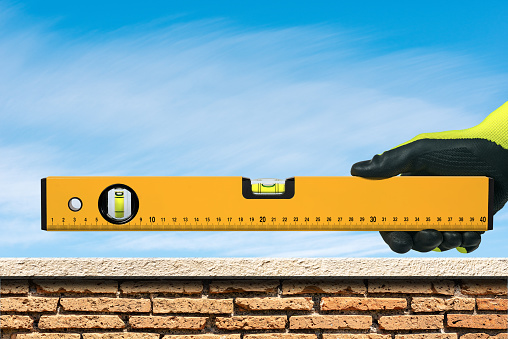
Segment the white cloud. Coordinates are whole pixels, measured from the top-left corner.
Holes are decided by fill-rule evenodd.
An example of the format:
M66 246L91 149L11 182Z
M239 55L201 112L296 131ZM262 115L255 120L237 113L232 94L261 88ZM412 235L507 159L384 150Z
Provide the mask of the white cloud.
M40 217L40 199L41 195L40 184L42 178L53 173L61 169L54 164L58 159L57 155L59 151L51 148L42 146L33 141L29 143L13 145L0 147L0 214L29 218L31 219Z
M77 251L84 251L93 246L94 253L115 252L131 256L142 255L149 252L165 256L180 253L197 257L205 255L235 257L305 257L367 256L373 253L390 253L378 233L367 232L356 235L352 232L187 232L149 233L143 232L141 236L134 237L124 234L114 235L101 242L93 239L75 245Z

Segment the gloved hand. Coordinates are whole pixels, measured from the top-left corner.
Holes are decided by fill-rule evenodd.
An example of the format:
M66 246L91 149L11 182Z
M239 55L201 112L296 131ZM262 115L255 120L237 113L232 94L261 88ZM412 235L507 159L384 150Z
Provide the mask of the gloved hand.
M488 116L479 125L466 129L441 132L419 134L412 139L381 154L376 155L370 160L354 163L350 171L353 176L386 178L398 175L417 175L430 176L434 175L449 176L487 176L494 179L494 214L502 208L508 200L508 101ZM431 250L443 251L454 248L464 253L474 251L479 245L482 232L440 232L436 230L424 230L416 232L380 232L382 237L392 250L398 253L405 253L411 249L421 252L427 252Z

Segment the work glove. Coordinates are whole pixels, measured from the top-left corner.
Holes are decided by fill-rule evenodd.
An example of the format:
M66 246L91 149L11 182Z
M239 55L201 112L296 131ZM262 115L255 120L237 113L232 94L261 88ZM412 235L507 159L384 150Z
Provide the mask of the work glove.
M441 176L487 176L494 179L494 214L502 208L508 200L508 101L490 114L478 125L467 129L450 131L420 134L408 141L380 154L375 155L371 160L358 162L352 165L351 172L353 176L380 178L386 178L398 175ZM405 253L412 249L420 252L437 251L444 251L454 248L465 254L473 251L479 246L483 232L442 232L430 229L413 232L405 232L399 231L389 232L381 231L380 233L384 241L397 253Z

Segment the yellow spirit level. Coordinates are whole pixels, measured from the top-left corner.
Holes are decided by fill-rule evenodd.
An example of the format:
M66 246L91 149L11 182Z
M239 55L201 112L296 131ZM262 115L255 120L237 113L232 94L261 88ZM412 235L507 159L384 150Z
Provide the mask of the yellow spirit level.
M488 177L446 176L400 176L384 179L371 179L356 177L302 177L284 179L261 179L253 180L243 177L49 177L41 180L42 192L42 229L50 231L289 231L379 231L436 229L443 231L483 231L493 229L493 179Z

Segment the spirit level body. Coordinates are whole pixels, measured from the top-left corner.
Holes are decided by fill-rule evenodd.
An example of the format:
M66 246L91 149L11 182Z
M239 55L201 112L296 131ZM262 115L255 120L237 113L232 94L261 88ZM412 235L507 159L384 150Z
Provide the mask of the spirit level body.
M463 231L468 230L483 231L492 229L493 219L492 207L493 193L493 179L486 177L446 176L400 176L383 179L374 179L355 177L298 176L286 180L285 197L270 195L246 197L245 187L250 187L250 179L242 177L199 177L169 176L165 177L50 177L42 179L42 229L50 231L384 231L433 229ZM130 188L136 195L138 205L135 215L126 223L115 224L106 220L100 210L99 198L106 188L120 185ZM78 198L82 205L79 210L69 208L72 198Z

